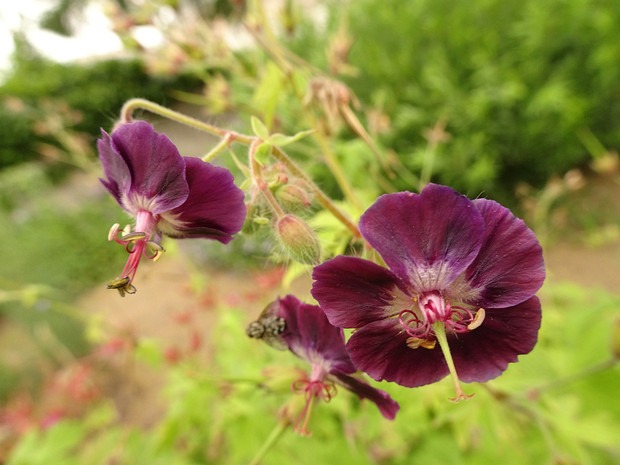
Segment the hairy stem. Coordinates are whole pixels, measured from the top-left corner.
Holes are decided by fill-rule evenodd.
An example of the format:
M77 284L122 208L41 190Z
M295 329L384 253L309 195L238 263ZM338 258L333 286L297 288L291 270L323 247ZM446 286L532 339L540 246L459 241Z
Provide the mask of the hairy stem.
M121 122L125 123L133 121L133 112L139 109L143 109L202 131L225 138L229 138L230 142L238 142L250 146L256 138L252 136L245 135L222 129L218 127L201 121L144 99L137 98L127 101L121 110ZM273 146L271 153L277 160L281 162L295 175L306 181L311 188L318 202L335 216L352 234L354 238L360 238L361 236L357 227L310 178L284 151L277 146Z
M334 215L352 234L354 238L360 238L361 235L356 225L342 212L338 208L332 201L312 180L283 150L276 146L272 147L272 155L279 161L285 164L291 173L305 181L311 188L315 197L320 204Z
M249 155L249 161L251 176L258 189L263 195L273 211L277 218L282 218L286 214L275 197L270 190L269 187L262 178L262 169L260 164L254 156L257 148L261 141L260 139L256 139L250 146Z
M205 162L209 162L214 159L217 155L226 149L232 141L233 136L229 133L224 136L222 140L206 154L201 158Z
M260 449L256 454L249 464L250 465L258 465L263 458L266 454L277 442L282 436L288 426L288 422L285 420L279 422L272 431L267 439Z

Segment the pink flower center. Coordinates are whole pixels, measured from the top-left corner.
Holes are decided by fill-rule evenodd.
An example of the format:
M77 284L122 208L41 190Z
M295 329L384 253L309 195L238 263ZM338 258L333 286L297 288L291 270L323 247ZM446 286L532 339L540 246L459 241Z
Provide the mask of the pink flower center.
M437 291L422 294L418 300L417 309L407 309L400 312L398 318L401 325L414 341L407 341L416 347L421 346L428 348L434 348L436 339L432 324L439 322L443 323L447 331L455 333L466 333L480 326L484 317L484 309L473 312L464 307L454 306Z
M126 293L131 294L135 293L136 289L132 283L137 271L142 255L148 259L157 260L161 255L164 250L162 246L150 239L156 228L159 218L147 210L142 210L137 213L135 230L132 232L129 230L118 231L119 224L114 225L110 231L109 236L109 240L113 240L125 246L129 256L120 278L110 281L107 286L110 289L117 289L122 297Z

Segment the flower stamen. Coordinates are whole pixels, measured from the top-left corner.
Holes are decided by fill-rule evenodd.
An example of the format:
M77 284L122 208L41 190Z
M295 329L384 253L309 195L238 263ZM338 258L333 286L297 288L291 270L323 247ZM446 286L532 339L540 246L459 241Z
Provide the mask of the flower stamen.
M408 309L400 312L398 318L400 324L410 337L416 339L427 339L432 334L432 328L427 323L422 321L414 311ZM405 320L405 316L410 316L409 320Z
M161 257L165 250L160 244L154 241L147 241L145 253L145 257L154 261L154 262L158 261Z
M479 308L474 317L473 321L467 325L467 329L471 331L479 327L483 322L485 318L486 313L484 308Z
M136 227L146 228L146 231L132 231L131 226L127 225L123 230L119 230L120 225L117 223L112 226L108 234L108 240L116 242L124 246L129 256L120 278L110 281L107 286L108 289L117 289L123 298L127 294L134 294L136 290L132 283L137 271L142 256L155 261L159 259L165 250L159 243L149 240L155 223L148 212L140 212L138 215L138 222Z
M126 242L136 242L143 239L147 237L147 234L143 232L131 232L122 236L121 237L121 241Z
M118 223L114 223L116 224L113 224L109 231L108 236L108 241L112 241L116 238L120 224Z
M310 436L312 432L307 429L316 398L320 398L325 402L329 402L337 391L335 385L330 382L323 382L319 380L310 381L306 379L302 379L294 382L291 387L294 393L303 393L305 397L306 403L294 428L293 431L305 436Z
M444 330L454 333L466 333L477 328L483 323L485 316L485 311L481 308L474 313L466 308L458 306L454 306L437 292L432 292L421 297L419 301L419 310L406 309L399 313L398 320L401 326L410 337L406 341L407 346L412 349L422 348L433 349L436 345L437 341L434 329L436 323L441 323Z
M412 349L416 349L420 347L427 349L434 349L436 345L437 341L436 339L425 339L414 337L409 337L406 342L408 347Z

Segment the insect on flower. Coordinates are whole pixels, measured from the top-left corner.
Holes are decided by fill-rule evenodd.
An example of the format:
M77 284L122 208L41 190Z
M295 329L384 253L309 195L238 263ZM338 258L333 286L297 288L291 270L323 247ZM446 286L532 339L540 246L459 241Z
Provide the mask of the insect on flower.
M356 394L360 399L367 399L374 403L385 418L394 419L399 406L387 393L373 387L352 375L358 371L345 348L343 331L331 325L320 307L303 303L293 296L289 295L284 298L276 300L265 309L257 321L251 324L247 330L249 336L255 329L259 337L271 345L275 341L281 342L295 355L310 364L310 372L294 382L291 387L293 392L304 396L305 404L293 430L303 435L309 435L308 425L314 405L318 399L328 402L336 395L336 384ZM283 330L282 323L286 325Z
M262 340L272 347L278 350L285 350L289 347L280 335L287 329L286 320L278 316L279 306L279 302L273 302L266 307L261 313L256 321L251 322L246 329L246 333L249 337Z

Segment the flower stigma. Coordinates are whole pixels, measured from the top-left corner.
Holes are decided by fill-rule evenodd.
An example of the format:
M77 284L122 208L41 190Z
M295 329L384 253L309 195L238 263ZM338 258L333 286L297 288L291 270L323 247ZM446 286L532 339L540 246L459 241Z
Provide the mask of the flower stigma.
M481 326L485 317L485 308L479 308L475 313L463 307L453 305L438 292L434 291L422 295L417 301L417 309L407 309L400 312L398 316L399 323L410 337L406 341L407 346L412 349L422 348L431 350L435 348L438 341L448 366L450 374L453 380L457 396L452 400L456 402L473 396L465 394L461 387L448 344L446 332L459 333L465 333L473 330Z
M135 229L132 233L130 226L126 226L123 230L119 230L120 226L117 222L111 228L108 235L108 240L124 245L129 256L120 278L116 278L107 284L107 289L117 289L122 298L127 294L136 294L136 288L132 283L138 268L142 256L155 261L159 259L165 250L160 244L150 239L154 231L157 224L157 218L148 211L142 210L138 212Z
M447 331L455 333L465 333L477 328L483 323L485 316L485 309L479 308L475 313L461 306L454 306L437 292L433 291L422 295L417 301L417 309L406 309L400 312L398 316L399 323L410 337L407 341L407 345L413 349L420 347L431 349L435 347L436 337L434 327L435 323L440 322L444 324Z
M310 436L311 432L308 428L310 418L316 399L319 398L326 402L330 401L332 397L336 395L337 391L335 384L333 382L316 379L315 380L304 378L294 382L291 387L293 392L305 395L305 405L297 421L293 430L303 436Z

